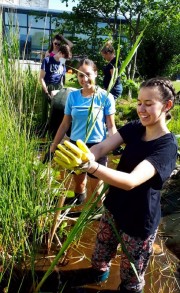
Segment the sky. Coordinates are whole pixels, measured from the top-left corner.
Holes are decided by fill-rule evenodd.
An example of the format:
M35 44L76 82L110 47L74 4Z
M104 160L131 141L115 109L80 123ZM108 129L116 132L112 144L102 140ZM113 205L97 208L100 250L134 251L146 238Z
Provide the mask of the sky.
M49 0L49 9L61 10L70 11L71 11L73 5L74 7L77 4L78 0L77 0L74 2L73 2L70 0L68 2L68 7L66 7L66 3L61 3L61 0Z

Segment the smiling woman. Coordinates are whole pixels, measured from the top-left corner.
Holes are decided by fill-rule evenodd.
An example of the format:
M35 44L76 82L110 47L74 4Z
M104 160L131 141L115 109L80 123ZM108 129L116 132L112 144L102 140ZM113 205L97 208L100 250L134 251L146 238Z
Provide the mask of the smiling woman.
M90 150L96 161L91 159L88 164L80 165L79 167L110 185L103 204L105 209L101 218L94 251L92 255L92 268L90 274L92 275L94 282L97 281L104 276L103 280L108 278L112 258L116 255L118 245L122 243L122 250L120 268L121 283L119 288L121 293L142 293L145 282L144 278L150 257L153 251L153 245L161 217L160 190L162 189L164 182L168 179L175 167L177 156L177 142L175 136L168 130L166 122L166 116L174 104L176 94L171 81L163 78L153 78L146 81L141 84L138 98L139 103L137 109L139 120L132 121L121 127L115 134L99 143L92 146ZM118 146L119 145L126 144L116 170L105 166L98 162L99 158L106 155Z
M58 144L62 141L66 132L69 128L72 121L72 123L70 139L72 143L76 144L76 140L80 139L88 144L89 147L102 141L106 138L107 130L110 137L116 132L114 117L115 111L115 102L113 96L96 85L97 69L95 64L92 60L86 59L81 59L77 67L77 72L78 81L81 87L82 88L72 92L68 95L65 107L65 114L62 122L60 125L49 151L54 153ZM86 198L87 192L86 193L87 175L85 171L79 175L74 174L75 189L74 189L77 203L79 204L83 203ZM95 189L97 190L96 195L100 194L102 186L102 181L90 174L90 184L92 194ZM102 156L99 160L103 166L107 164L107 156Z

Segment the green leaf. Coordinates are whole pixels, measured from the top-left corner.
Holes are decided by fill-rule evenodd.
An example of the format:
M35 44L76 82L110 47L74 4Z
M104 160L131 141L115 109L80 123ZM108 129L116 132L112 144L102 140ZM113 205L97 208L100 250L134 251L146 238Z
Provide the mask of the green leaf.
M133 46L130 51L128 55L125 60L124 60L122 64L119 72L119 77L122 74L132 59L138 48L142 40L143 35L146 28L145 26L145 29L141 32Z

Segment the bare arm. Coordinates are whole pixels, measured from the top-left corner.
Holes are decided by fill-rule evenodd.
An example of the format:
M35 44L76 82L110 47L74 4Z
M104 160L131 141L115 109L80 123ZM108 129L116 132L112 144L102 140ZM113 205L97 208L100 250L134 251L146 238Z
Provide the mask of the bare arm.
M68 45L70 49L73 47L73 43L62 35L61 36L62 40Z
M71 123L71 119L72 119L70 115L64 115L63 121L61 123L58 129L54 139L53 142L50 147L50 151L53 152L55 151L57 146L61 141L64 138L65 134L69 128Z
M96 162L93 163L91 168L87 171L90 173L94 173L96 177L111 185L128 191L140 185L148 180L154 176L157 172L153 165L148 161L147 160L143 160L142 162L137 165L131 173L127 173L111 169L102 165L100 165Z
M114 114L112 115L110 115L106 116L106 123L108 131L108 135L111 136L117 132L117 130L115 124L114 118Z
M48 57L50 54L48 49L45 54L45 57Z
M107 138L103 141L95 145L90 148L91 152L94 154L95 158L95 160L97 160L101 157L107 155L108 153L124 143L123 139L119 133L119 132L115 131L117 132L111 136Z
M94 173L96 177L113 186L126 190L130 190L152 178L156 174L156 170L152 164L148 160L144 160L137 165L131 173L127 173L111 169L105 166L101 165L94 161L91 166L91 168L87 171L90 173ZM94 155L96 160L103 156L108 154L108 153L124 143L123 139L118 130L115 134L100 143L95 145L91 147L91 151Z
M45 93L48 93L48 90L46 84L44 80L45 74L46 76L46 72L42 69L41 68L39 80L42 86L42 90L43 89Z
M110 68L111 77L113 74L114 68L113 68L111 70Z

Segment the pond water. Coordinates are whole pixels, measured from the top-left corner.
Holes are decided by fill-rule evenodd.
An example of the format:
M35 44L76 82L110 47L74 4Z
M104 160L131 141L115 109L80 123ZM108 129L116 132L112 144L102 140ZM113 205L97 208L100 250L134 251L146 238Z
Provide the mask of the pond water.
M117 289L120 283L119 266L121 255L121 250L118 248L117 256L113 259L109 277L107 281L100 284L93 284L79 285L81 282L81 278L86 269L90 267L90 260L94 245L99 221L95 219L84 231L80 240L69 249L64 259L59 262L55 268L53 274L49 277L41 288L41 292L46 293L56 293L60 292L69 293L79 293L118 292ZM159 237L157 237L156 243L160 246L162 254L158 255L153 254L145 277L146 283L144 293L178 293L180 292L177 279L175 279L175 268L178 260L172 253L168 251ZM39 282L43 275L50 265L55 255L57 254L58 248L54 242L51 251L47 255L47 247L42 248L40 253L38 253L36 260L36 276ZM12 284L12 287L9 293L29 293L34 291L31 289L32 281L30 277L30 271L20 291L15 291L15 285ZM57 288L62 288L64 285L63 291L59 291ZM22 277L18 282L22 281Z

